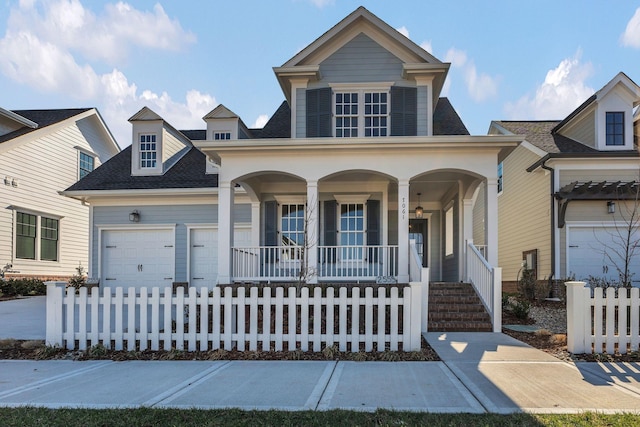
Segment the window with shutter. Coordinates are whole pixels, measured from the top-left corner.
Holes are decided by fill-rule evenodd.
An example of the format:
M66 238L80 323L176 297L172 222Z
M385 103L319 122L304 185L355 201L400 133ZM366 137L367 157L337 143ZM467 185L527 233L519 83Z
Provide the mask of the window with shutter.
M412 87L397 87L395 86L391 88L391 136L417 136L417 89Z

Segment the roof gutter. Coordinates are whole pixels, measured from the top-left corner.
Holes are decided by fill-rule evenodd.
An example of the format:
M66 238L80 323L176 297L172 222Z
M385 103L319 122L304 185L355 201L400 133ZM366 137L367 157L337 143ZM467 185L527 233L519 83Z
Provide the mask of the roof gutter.
M633 150L635 151L606 152L586 153L551 153L547 154L527 168L526 171L531 172L540 167L547 169L543 166L549 159L593 159L616 158L636 158L640 157L640 152Z

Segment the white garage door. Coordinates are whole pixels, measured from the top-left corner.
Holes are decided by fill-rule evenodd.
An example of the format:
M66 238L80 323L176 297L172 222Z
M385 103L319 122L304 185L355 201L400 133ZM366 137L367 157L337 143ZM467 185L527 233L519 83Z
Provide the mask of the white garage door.
M616 253L624 253L624 246L621 241L620 231L613 227L595 226L597 227L572 227L568 229L569 236L568 241L568 271L580 280L585 279L589 276L607 278L611 280L619 280L617 265L620 269L624 268L624 260ZM630 270L633 274L632 281L634 286L640 286L640 249L630 263ZM640 233L636 232L631 241L639 241Z
M102 261L101 284L112 287L120 286L140 288L144 286L149 287L159 287L171 286L174 280L174 230L170 229L163 230L106 230L102 231L101 251Z
M218 248L218 233L217 229L209 228L192 228L190 231L190 259L189 284L198 288L205 286L211 289L217 284ZM239 247L247 247L251 246L251 229L246 227L236 227L234 235L234 246Z

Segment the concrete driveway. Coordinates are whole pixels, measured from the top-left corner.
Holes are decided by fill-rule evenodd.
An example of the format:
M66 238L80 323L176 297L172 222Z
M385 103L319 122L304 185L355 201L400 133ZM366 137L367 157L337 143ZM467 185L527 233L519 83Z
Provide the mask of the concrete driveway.
M44 340L46 337L46 296L36 296L4 301L0 301L0 339L12 338L23 340Z

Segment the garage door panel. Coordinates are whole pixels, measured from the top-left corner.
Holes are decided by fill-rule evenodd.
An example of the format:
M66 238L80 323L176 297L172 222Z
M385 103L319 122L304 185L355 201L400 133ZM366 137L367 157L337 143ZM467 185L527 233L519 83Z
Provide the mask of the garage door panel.
M609 226L594 226L592 227L574 227L568 228L568 236L567 269L570 275L575 275L576 279L585 280L590 276L612 280L619 280L618 268L624 268L624 259L626 231ZM630 269L634 286L640 286L640 250L631 260ZM631 242L637 242L640 238L640 232L636 232L632 235Z

